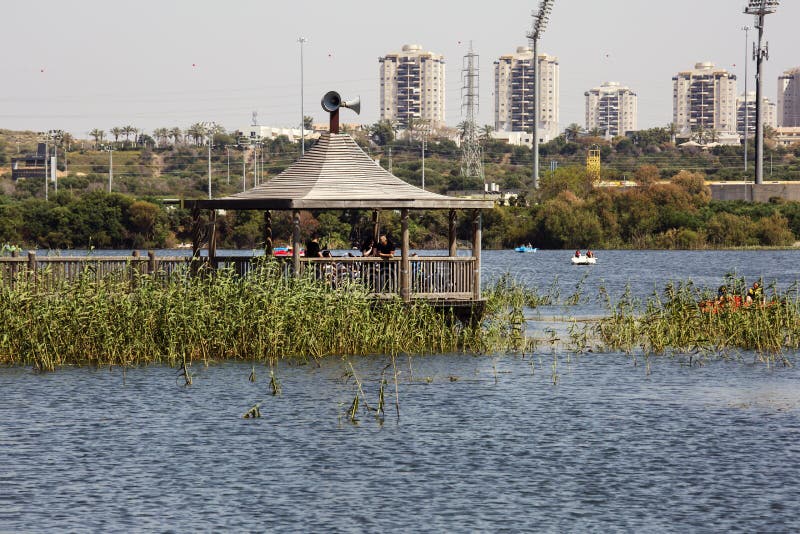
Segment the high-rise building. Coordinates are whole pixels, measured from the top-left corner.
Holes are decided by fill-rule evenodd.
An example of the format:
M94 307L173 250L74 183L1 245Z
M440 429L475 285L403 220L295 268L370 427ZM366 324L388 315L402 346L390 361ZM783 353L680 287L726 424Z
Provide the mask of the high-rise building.
M800 127L800 66L786 71L778 78L777 107L777 118L778 126L787 127Z
M533 101L536 84L533 79L532 64L533 53L531 47L518 47L516 53L502 56L495 63L495 130L521 132L532 128L534 117ZM557 57L539 53L536 76L539 88L538 96L539 118L538 129L540 140L546 141L558 135L559 107L559 62Z
M714 130L720 133L736 133L736 76L720 68L715 68L714 64L709 62L696 63L694 69L677 73L673 78L673 122L679 132L684 134L701 130Z
M747 122L748 137L754 137L756 130L756 91L750 91L747 94L743 94L738 97L736 102L737 116L737 132L740 136L744 136L745 126L745 122ZM762 98L762 108L764 115L764 125L769 126L773 128L777 128L776 117L776 106L766 98ZM745 117L745 108L747 111L747 117Z
M600 87L596 87L585 93L586 101L585 115L586 119L586 129L590 131L596 129L600 130L604 135L612 137L621 135L637 129L638 97L630 88L622 86L616 82L603 82Z
M403 45L401 52L393 53L379 58L380 68L380 119L396 121L401 128L406 129L410 119L422 119L434 128L443 126L445 121L445 61L443 56L422 50L420 44Z

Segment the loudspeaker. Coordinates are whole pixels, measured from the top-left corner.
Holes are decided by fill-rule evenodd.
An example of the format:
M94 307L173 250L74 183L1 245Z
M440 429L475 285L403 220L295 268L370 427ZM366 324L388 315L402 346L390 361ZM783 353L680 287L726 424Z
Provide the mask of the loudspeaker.
M333 112L337 110L342 104L341 97L339 93L335 91L328 91L323 97L321 103L323 109L328 112Z

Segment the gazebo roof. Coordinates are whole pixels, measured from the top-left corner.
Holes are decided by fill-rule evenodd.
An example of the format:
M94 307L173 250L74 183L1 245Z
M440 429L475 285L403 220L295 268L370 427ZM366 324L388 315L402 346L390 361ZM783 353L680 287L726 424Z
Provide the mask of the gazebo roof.
M409 184L385 170L365 153L348 134L325 134L321 136L317 144L305 153L301 159L267 182L247 191L218 199L200 200L194 201L198 207L212 209L258 209L271 210L318 209L490 209L494 204L492 200L475 200L450 197L429 192Z

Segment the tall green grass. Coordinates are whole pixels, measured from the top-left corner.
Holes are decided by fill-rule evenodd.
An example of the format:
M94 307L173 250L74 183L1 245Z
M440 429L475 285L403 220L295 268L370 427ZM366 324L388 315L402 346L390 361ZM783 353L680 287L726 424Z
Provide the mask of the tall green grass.
M800 346L800 306L794 288L782 293L773 286L766 291L764 302L740 306L725 304L708 307L699 304L714 298L709 290L696 287L692 281L668 284L662 294L655 293L643 302L636 302L628 292L614 304L610 304L610 313L597 324L597 332L600 339L609 349L628 351L641 350L645 355L672 352L696 355L700 358L715 357L727 357L731 350L753 351L759 359L766 361L781 360L788 363L783 354L786 350L797 350ZM728 278L725 285L735 288L744 287L741 280Z
M29 365L48 371L64 365L133 366L158 363L185 368L188 363L235 360L271 363L285 359L308 361L328 356L413 353L418 354L462 351L479 352L507 347L508 340L497 334L506 312L491 300L485 322L466 326L423 302L406 304L397 299L377 302L358 284L333 289L323 282L308 278L295 279L283 277L276 262L263 261L245 278L225 269L202 276L153 277L124 275L96 280L93 275L44 290L32 280L21 280L14 286L0 285L0 364Z

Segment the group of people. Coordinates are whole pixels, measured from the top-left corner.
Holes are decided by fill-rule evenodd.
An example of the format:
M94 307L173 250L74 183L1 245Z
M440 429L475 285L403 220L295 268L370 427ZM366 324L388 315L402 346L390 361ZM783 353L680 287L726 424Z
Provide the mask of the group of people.
M365 283L386 289L394 277L390 265L382 262L362 273L360 265L350 262L338 262L332 263L324 262L313 266L318 276L336 284L345 279L355 280L360 279ZM385 259L389 259L395 256L396 247L386 234L381 234L376 244L373 238L366 240L362 245L360 250L362 257L379 257ZM318 235L314 235L306 244L305 258L334 258L330 251L321 247ZM354 258L355 254L348 252L347 257Z
M749 287L744 296L744 301L745 305L756 303L760 303L764 301L763 290L759 281L755 281L750 288ZM738 295L734 295L730 294L726 285L723 285L718 288L717 302L721 304L728 304L732 303L737 305L741 304L742 297Z
M586 255L587 258L591 258L595 256L591 250L587 250ZM582 255L581 250L576 250L575 252L575 256L576 258L580 258Z

